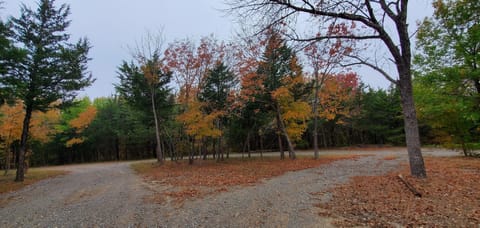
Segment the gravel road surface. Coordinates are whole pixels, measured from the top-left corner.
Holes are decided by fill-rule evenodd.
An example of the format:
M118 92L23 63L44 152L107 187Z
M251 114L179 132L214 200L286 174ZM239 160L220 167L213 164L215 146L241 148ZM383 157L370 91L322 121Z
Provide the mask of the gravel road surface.
M39 182L16 192L0 195L0 227L330 227L329 219L318 217L318 209L313 205L328 199L328 193L322 196L310 194L327 190L333 185L345 183L350 177L362 175L380 175L395 169L403 162L407 162L406 151L402 148L391 148L373 151L352 151L346 150L322 151L323 154L375 154L354 160L343 160L316 168L293 172L267 180L255 186L235 188L229 192L225 192L199 199L187 201L181 206L167 203L155 204L147 200L152 193L150 184L146 183L129 168L131 162L101 163L82 165L61 166L54 168L70 171L67 175ZM438 156L453 156L459 153L447 150L425 149L423 154ZM391 155L399 155L396 160L385 160L381 158ZM312 152L302 152L308 155Z

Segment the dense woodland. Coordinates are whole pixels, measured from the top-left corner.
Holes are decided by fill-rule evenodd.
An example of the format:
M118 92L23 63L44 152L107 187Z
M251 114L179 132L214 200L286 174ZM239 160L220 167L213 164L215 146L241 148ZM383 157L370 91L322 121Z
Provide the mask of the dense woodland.
M18 155L24 143L27 163L34 166L103 161L140 159L157 157L160 162L166 159L224 159L231 153L261 153L267 151L282 151L278 156L295 158L295 150L311 149L316 145L321 148L327 148L376 144L387 145L405 145L405 136L399 87L394 84L385 90L362 84L354 68L342 64L360 46L355 39L332 39L297 43L285 35L286 24L270 27L257 36L226 41L218 40L212 35L197 40L179 39L168 44L163 42L161 34L149 34L134 48L132 57L118 64L117 74L119 82L114 85L116 93L109 97L93 98L75 98L75 91L91 84L93 80L87 69L89 45L87 39L69 44L66 20L69 6L56 7L53 1L42 1L38 10L23 9L20 17L0 23L0 93L3 104L0 109L0 166L5 169L18 164ZM466 0L450 1L435 1L435 14L422 22L419 28L413 68L414 72L413 87L422 145L439 145L462 149L467 156L477 147L479 138L480 72L479 68L480 26L479 20L480 2ZM329 27L329 35L346 36L358 29L354 23L334 22ZM39 24L49 11L62 16L48 19L63 26L39 27L43 32L29 33L25 29ZM31 115L27 136L24 127L26 115ZM53 77L46 80L44 75L68 76L64 81ZM59 29L51 37L45 32ZM39 87L29 91L32 84ZM56 58L69 62L52 61ZM51 89L40 93L40 88Z

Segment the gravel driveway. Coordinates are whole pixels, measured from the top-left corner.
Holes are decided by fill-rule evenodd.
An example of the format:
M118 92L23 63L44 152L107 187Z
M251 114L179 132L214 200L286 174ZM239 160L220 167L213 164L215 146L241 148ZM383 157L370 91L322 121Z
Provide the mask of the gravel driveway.
M382 151L376 151L374 156L363 157L356 160L343 160L316 168L293 172L267 180L255 186L247 187L238 187L231 191L208 196L204 198L185 202L182 206L166 204L156 204L144 201L152 194L141 179L129 168L130 162L112 163L103 163L57 167L56 168L71 171L68 175L43 181L13 193L0 195L0 202L7 200L7 205L0 205L0 227L174 227L329 227L329 219L318 217L318 209L313 205L323 200L328 200L328 195L322 197L311 193L324 191L336 184L345 183L351 177L361 175L379 175L397 168L400 163L407 161L405 149L393 148ZM435 151L424 150L426 154L446 156L459 154L448 150ZM325 153L345 154L349 153L364 154L372 154L372 151L334 151ZM399 155L396 160L384 160L382 156Z

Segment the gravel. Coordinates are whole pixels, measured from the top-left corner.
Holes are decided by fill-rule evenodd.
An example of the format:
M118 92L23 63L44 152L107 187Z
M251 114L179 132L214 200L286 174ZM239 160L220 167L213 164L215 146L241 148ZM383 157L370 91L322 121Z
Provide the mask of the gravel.
M230 192L223 192L198 199L187 201L181 206L168 203L158 204L147 201L153 193L148 187L129 167L130 162L116 163L103 163L59 167L55 168L71 171L68 175L42 181L16 192L0 195L0 202L7 199L9 203L0 206L0 227L331 227L329 219L320 217L318 208L313 205L328 199L328 193L320 195L310 193L324 192L333 186L347 182L352 176L380 175L395 169L403 162L407 161L405 149L386 149L380 152L376 151L374 156L362 157L355 160L343 160L315 168L294 172L266 180L255 186L233 188ZM424 154L447 156L456 155L456 152L432 149ZM335 151L334 153L350 153L371 154L375 151ZM397 159L385 161L382 157L397 154Z
M71 173L61 177L45 180L13 193L0 195L0 199L8 199L7 205L0 205L0 227L91 227L96 226L101 227L126 226L141 222L141 216L137 216L144 210L142 197L150 193L142 185L141 181L129 167L129 163L98 163L100 164L67 166L57 168L70 171Z

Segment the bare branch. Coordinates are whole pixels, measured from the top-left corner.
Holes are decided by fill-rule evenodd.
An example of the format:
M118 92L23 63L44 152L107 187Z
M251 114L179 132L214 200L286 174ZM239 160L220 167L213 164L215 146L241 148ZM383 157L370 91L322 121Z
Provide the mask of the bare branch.
M334 39L343 39L362 40L373 39L377 39L381 38L377 35L364 36L346 35L338 35L334 36L320 36L309 38L298 38L288 37L295 41L304 42L308 42L325 40Z
M352 58L358 61L358 62L346 64L341 64L341 66L345 67L357 65L364 65L369 67L383 75L386 79L396 85L398 85L399 82L392 77L385 71L378 66L379 65L373 64L371 63L366 60L359 58L361 57L348 55L348 57Z

